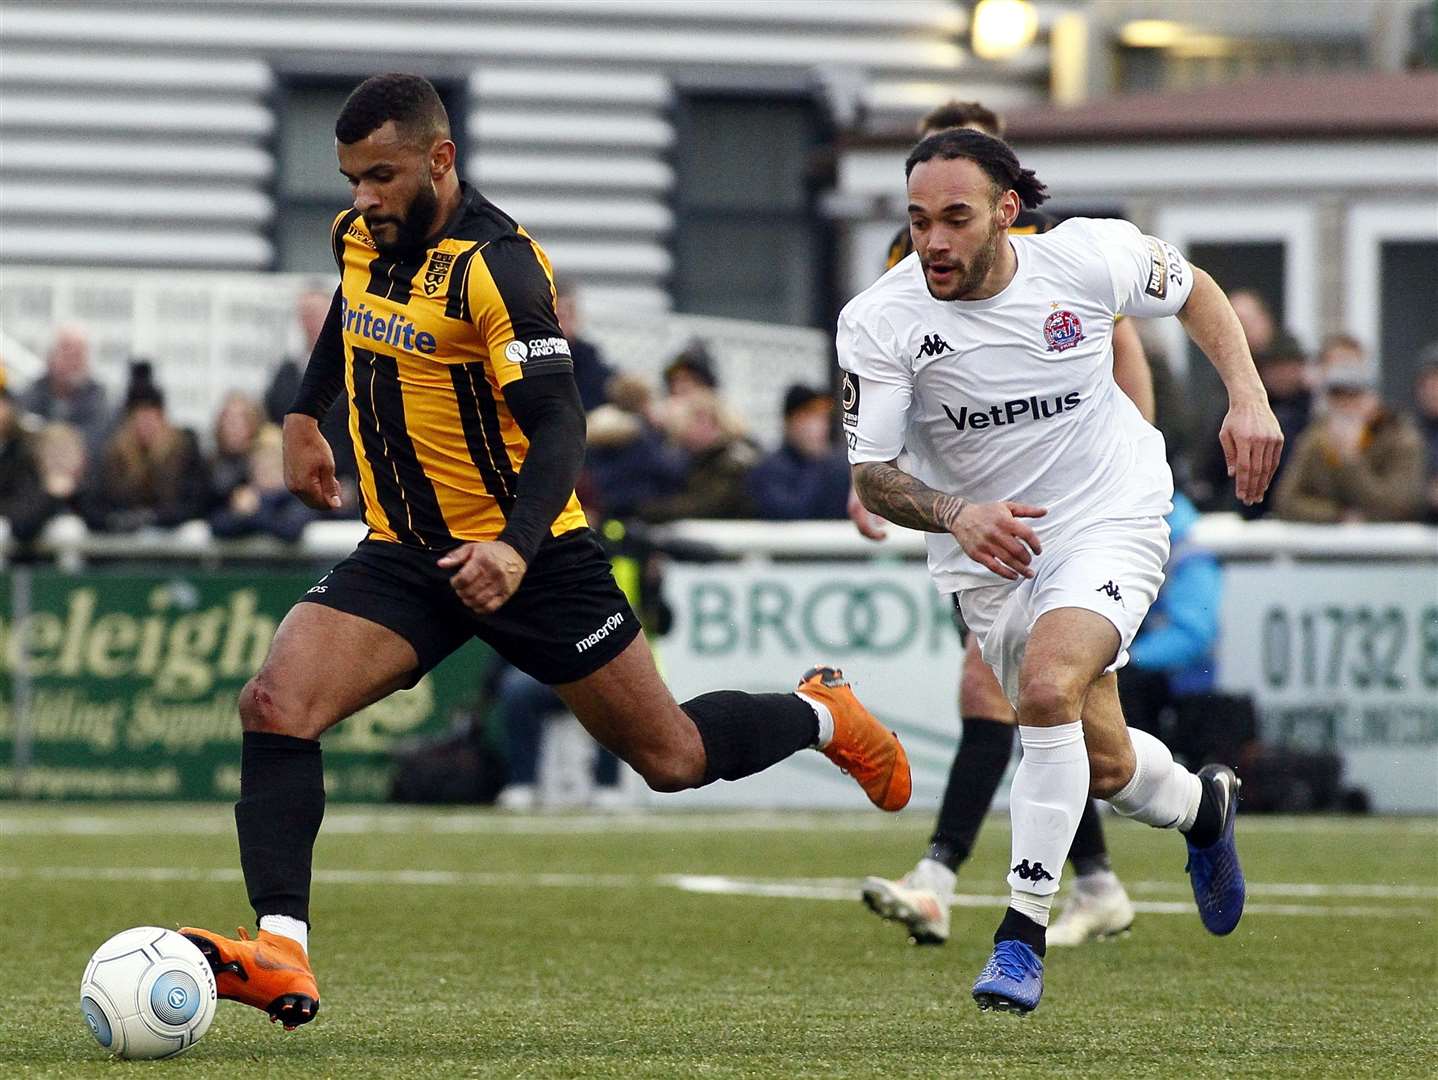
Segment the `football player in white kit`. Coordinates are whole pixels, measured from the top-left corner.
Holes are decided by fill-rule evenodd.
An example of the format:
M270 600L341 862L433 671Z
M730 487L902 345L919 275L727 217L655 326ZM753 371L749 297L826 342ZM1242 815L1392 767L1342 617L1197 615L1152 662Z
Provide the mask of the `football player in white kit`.
M1021 207L1034 208L1047 198L1044 187L1003 141L961 128L928 136L911 153L905 166L915 251L847 305L838 319L838 354L845 376L845 422L856 491L868 509L892 522L927 532L929 572L941 592L957 595L961 611L1017 714L1023 755L1011 788L1011 900L973 994L981 1007L1028 1013L1041 998L1045 926L1077 822L1090 791L1128 817L1185 834L1193 890L1203 924L1214 934L1231 933L1243 911L1244 883L1233 839L1238 780L1226 765L1209 765L1195 775L1176 763L1162 741L1124 726L1114 676L1163 579L1172 483L1161 438L1112 380L1111 335L1114 315L1176 316L1222 377L1231 403L1220 435L1240 501L1261 500L1276 467L1283 440L1232 309L1216 283L1167 244L1120 220L1073 219L1042 235L1007 235Z

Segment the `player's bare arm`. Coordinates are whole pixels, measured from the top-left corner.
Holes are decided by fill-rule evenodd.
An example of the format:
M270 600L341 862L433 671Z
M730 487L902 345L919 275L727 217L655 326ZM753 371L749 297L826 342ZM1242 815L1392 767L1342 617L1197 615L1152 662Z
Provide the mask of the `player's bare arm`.
M1230 476L1235 477L1236 496L1249 506L1262 500L1277 468L1284 439L1249 351L1243 329L1225 294L1210 275L1195 266L1192 292L1177 316L1191 339L1200 348L1221 377L1229 395L1229 408L1219 434Z
M864 462L854 466L852 471L855 489L866 509L902 526L928 532L949 532L966 502L958 496L937 491L889 462Z
M1114 378L1120 389L1134 402L1144 419L1152 424L1156 416L1156 404L1152 372L1140 337L1132 319L1122 319L1115 323L1112 337Z
M336 477L333 452L314 417L299 412L285 415L283 426L283 457L285 481L289 491L310 507L316 509L338 509L341 505L340 486Z
M342 392L344 385L344 351L341 328L342 292L337 288L311 353L297 398L284 418L282 430L283 467L287 489L313 509L338 509L341 504L340 487L335 474L335 464L332 450L319 428L319 422Z
M463 602L477 613L488 614L502 606L519 587L525 571L569 499L582 469L585 440L585 416L571 371L565 370L519 378L505 386L505 399L515 420L529 441L529 452L519 473L518 486L503 532L494 540L462 544L439 559L437 565L455 570L450 583Z
M1037 535L1021 518L1044 516L1045 509L1008 501L973 503L958 496L937 491L890 462L864 462L853 467L855 489L867 509L895 523L926 532L947 532L954 536L968 556L995 573L1010 580L1035 576L1030 564L1033 556L1043 551Z

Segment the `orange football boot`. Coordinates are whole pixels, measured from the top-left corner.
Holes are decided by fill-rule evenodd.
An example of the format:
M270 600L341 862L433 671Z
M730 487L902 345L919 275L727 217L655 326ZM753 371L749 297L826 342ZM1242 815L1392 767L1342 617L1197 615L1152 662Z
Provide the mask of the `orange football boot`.
M911 773L906 754L896 735L879 723L857 699L840 669L829 666L817 666L804 673L796 693L827 706L834 722L834 735L822 752L842 770L857 781L874 804L884 811L899 811L909 802L912 786Z
M296 940L260 929L257 939L251 939L245 927L238 927L239 941L203 929L184 927L179 932L199 948L215 974L218 997L235 1000L260 1009L290 1030L313 1019L319 1010L320 1001L316 981L305 952Z

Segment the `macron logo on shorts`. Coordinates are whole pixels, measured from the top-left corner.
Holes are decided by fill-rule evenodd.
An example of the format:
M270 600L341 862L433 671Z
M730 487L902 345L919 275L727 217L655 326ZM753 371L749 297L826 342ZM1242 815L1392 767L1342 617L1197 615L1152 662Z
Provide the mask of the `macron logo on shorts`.
M581 653L591 648L606 638L624 622L624 616L621 611L608 617L604 623L586 637L575 643L576 650Z

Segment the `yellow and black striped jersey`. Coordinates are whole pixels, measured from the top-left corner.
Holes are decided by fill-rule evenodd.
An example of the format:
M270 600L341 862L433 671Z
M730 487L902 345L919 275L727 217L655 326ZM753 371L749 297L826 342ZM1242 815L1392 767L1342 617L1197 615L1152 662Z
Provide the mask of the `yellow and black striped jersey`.
M341 276L339 310L344 352L344 380L366 524L373 538L432 548L498 538L514 500L528 442L506 405L502 389L515 379L573 369L569 346L557 321L552 269L544 252L514 221L465 184L460 206L438 238L409 261L394 261L380 254L357 209L339 215L332 224L331 243ZM587 524L573 492L550 529L557 536Z
M1046 232L1053 224L1052 220L1042 213L1022 207L1015 221L1008 231L1012 235L1036 234ZM910 229L907 225L900 229L891 242L887 253L884 268L886 272L914 251Z

